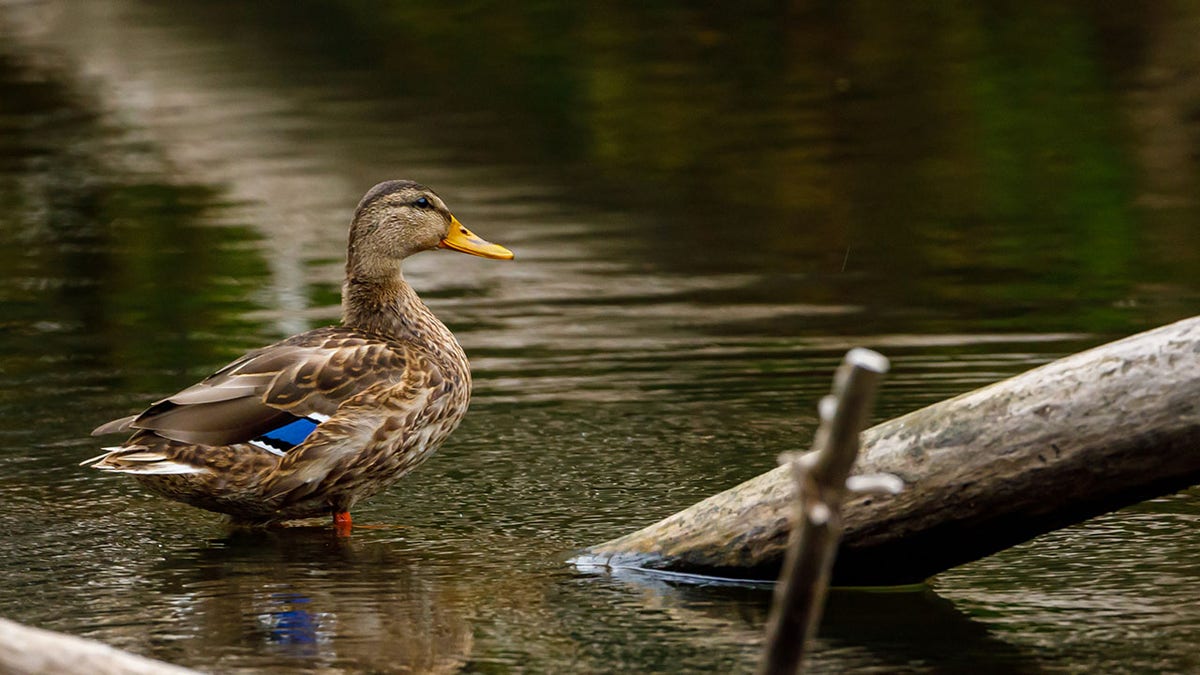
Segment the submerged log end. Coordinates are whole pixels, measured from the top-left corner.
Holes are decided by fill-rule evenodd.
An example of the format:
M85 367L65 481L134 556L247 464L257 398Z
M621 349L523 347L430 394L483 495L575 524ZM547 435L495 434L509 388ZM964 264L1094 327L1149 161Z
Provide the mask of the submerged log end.
M570 562L578 567L596 567L618 569L641 569L742 578L773 579L777 577L783 553L787 547L790 524L788 509L795 499L795 490L788 466L781 466L723 492L712 496L659 522L637 531L583 550ZM753 524L749 528L732 532L724 527L705 528L696 524L731 522Z

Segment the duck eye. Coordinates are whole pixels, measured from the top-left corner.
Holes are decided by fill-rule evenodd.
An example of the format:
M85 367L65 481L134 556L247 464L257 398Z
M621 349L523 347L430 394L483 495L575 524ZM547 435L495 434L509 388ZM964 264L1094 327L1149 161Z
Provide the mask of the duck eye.
M431 202L425 197L421 197L414 201L414 205L418 207L423 209L431 207Z

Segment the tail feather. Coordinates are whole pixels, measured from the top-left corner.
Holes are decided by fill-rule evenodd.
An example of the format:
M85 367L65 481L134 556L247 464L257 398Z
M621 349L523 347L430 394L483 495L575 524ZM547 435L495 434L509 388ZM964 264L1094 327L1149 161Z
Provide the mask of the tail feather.
M207 468L200 467L167 460L157 462L131 466L96 467L109 472L142 475L169 475L210 473Z
M104 448L105 453L81 462L81 465L89 465L93 468L109 472L144 475L198 474L210 472L207 468L173 460L164 454L141 445Z
M94 456L80 462L78 466L84 466L93 464L105 459L120 451L126 450L145 449L141 446L131 446L127 448L122 446L112 446L101 448L105 451L100 455Z
M98 427L92 431L91 435L96 436L117 433L128 433L132 429L131 424L139 415L132 415L126 417L111 421Z

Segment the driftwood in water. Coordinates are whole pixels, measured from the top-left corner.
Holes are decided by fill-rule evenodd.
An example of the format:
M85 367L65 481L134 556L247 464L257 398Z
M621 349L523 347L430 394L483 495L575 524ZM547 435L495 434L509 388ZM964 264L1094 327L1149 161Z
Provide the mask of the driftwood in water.
M0 673L19 675L199 675L195 671L124 652L98 642L26 626L0 618Z
M900 495L858 497L844 506L845 529L832 580L840 585L894 585L920 582L933 575L1069 524L1200 482L1200 317L1194 317L1055 361L1015 377L882 423L864 432L858 473L894 473L906 482ZM763 474L639 531L585 550L574 561L577 565L651 569L744 578L772 579L777 575L787 542L788 516L795 493L787 466Z
M821 422L810 454L787 453L781 458L791 471L797 492L793 526L782 572L775 593L767 629L767 640L759 675L792 675L801 671L807 643L815 633L823 608L832 565L842 529L841 508L847 489L847 480L857 458L860 432L867 422L878 384L888 367L887 359L869 350L855 349L847 354L835 377L833 392L821 400L819 408Z

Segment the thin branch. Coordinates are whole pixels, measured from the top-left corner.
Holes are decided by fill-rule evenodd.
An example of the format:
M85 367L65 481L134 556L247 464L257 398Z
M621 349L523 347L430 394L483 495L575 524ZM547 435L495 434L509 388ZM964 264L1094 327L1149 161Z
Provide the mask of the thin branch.
M789 675L800 672L807 643L813 636L820 619L834 558L842 531L841 506L847 490L847 480L857 458L860 434L867 421L878 385L889 366L887 359L878 353L864 349L854 349L847 354L835 376L832 394L823 398L818 406L821 422L814 440L813 451L807 454L789 453L780 459L790 466L796 489L796 515L780 579L777 586L768 626L768 640L759 675ZM868 483L873 486L896 487L893 481L878 477Z

